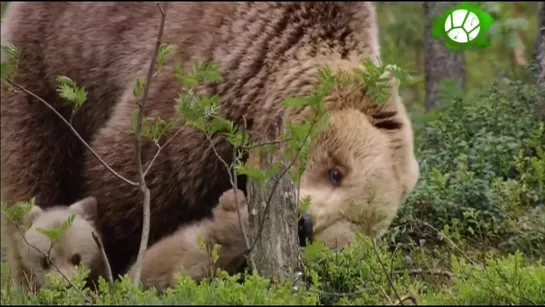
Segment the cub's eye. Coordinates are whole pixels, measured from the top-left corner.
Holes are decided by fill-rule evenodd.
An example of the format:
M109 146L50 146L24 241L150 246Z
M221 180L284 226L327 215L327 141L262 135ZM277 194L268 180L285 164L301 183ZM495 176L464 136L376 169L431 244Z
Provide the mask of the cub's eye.
M43 257L41 260L41 264L42 268L47 270L48 269L50 268L51 264L51 262L49 258L47 257Z
M335 185L340 185L342 179L342 175L339 169L335 168L334 168L330 170L329 171L328 173L329 177L330 182Z
M72 264L77 266L78 265L81 263L81 258L80 254L77 253L73 255L71 259Z

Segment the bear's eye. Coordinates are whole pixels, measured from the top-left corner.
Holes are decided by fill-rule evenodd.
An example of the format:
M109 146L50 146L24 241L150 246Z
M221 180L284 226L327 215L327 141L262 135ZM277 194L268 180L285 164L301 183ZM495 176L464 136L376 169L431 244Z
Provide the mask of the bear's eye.
M47 269L46 270L50 268L51 264L51 262L49 258L47 257L43 257L41 261L41 265L43 269Z
M340 185L342 179L342 175L339 169L335 168L331 169L330 169L328 173L329 177L330 182L335 185Z
M78 265L81 263L81 258L80 254L77 253L73 255L71 259L72 264L77 266Z

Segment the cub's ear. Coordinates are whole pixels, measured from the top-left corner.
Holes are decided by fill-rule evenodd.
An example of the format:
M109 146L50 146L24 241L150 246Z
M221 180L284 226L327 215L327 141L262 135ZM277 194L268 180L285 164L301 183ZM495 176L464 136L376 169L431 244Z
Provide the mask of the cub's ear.
M23 221L25 225L29 225L34 222L37 217L44 212L39 206L34 205L30 211L24 216Z
M71 205L68 209L73 213L87 220L92 220L96 217L97 207L97 201L95 197L89 196Z

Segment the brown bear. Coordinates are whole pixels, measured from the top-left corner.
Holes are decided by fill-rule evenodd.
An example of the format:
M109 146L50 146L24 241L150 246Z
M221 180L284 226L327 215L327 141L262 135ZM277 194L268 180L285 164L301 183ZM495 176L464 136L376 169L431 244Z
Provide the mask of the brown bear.
M241 226L248 230L248 210L244 193L240 190L231 189L222 194L219 199L219 205L213 209L213 220L203 220L181 226L177 231L153 244L146 252L142 267L141 280L146 286L152 286L158 289L174 286L176 282L176 274L184 272L197 281L214 274L218 267L230 273L237 271L244 264L247 247ZM209 254L215 244L219 244L218 258L215 264ZM134 273L134 264L127 274L132 277ZM205 250L199 245L202 238Z
M94 220L96 216L96 199L92 197L87 197L69 206L55 206L44 210L37 206L33 206L30 212L26 214L24 220L25 224L31 223L31 227L23 232L17 232L13 235L17 243L17 251L21 261L21 265L25 279L33 288L47 286L49 281L46 275L51 274L63 280L72 278L75 266L83 265L90 269L90 274L88 278L88 285L92 286L96 283L98 276L105 276L106 268L102 255L92 235L95 231ZM74 217L72 225L65 230L58 242L53 245L49 238L39 230L48 230L57 229L73 215Z
M309 94L315 83L317 70L327 65L334 70L351 70L367 58L379 60L378 34L373 4L368 2L334 3L295 2L193 3L184 2L168 4L163 42L178 46L158 75L151 82L145 116L158 116L166 120L178 116L174 101L178 97L180 86L173 72L176 60L189 64L196 59L208 59L218 64L223 74L222 83L200 87L200 93L221 96L221 114L239 125L245 124L254 136L266 135L269 127L283 115L297 121L309 115L309 107L285 110L281 103L288 96ZM136 77L145 77L151 59L162 14L155 3L17 3L10 7L3 29L3 39L12 43L22 51L15 81L45 98L68 119L72 110L55 95L55 75L67 75L87 90L87 102L72 118L73 125L112 168L131 180L136 181L133 136L129 134L135 106L133 91ZM317 234L344 217L339 213L353 206L381 211L387 218L376 222L377 236L382 234L418 179L418 168L413 151L412 127L393 82L391 99L380 107L373 101L365 86L345 90L335 89L324 101L330 116L329 126L313 142L307 167L301 182L301 194L311 196L313 203L309 209ZM21 92L8 91L2 88L2 198L10 204L36 195L38 204L66 203L83 195L96 195L99 205L97 227L105 236L104 244L115 275L125 272L137 254L142 228L142 199L138 188L122 181L111 173L91 154L83 159L84 148L65 126L44 105ZM218 135L212 138L215 149L201 132L187 126L182 128L158 156L145 179L151 191L151 218L150 245L173 232L182 224L209 218L219 196L231 187L226 170L213 149L228 163L232 163L232 147ZM145 139L142 148L142 163L147 166L158 149L154 143ZM245 187L245 176L239 176L239 187ZM9 261L16 267L18 259L10 256ZM160 145L171 137L171 133L160 140Z

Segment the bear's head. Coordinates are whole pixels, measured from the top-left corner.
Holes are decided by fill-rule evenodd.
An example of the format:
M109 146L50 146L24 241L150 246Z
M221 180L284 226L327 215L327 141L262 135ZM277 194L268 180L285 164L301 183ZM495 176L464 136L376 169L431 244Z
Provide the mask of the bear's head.
M329 119L327 127L317 134L312 141L306 165L300 181L300 198L310 197L311 202L307 213L312 217L314 234L318 239L322 231L340 221L348 221L359 227L362 232L377 238L383 236L401 205L406 199L416 184L419 176L419 167L414 154L412 128L405 109L398 95L398 83L389 72L384 77L390 81L391 96L380 105L376 103L368 88L361 83L344 87L336 87L323 101L329 111Z
M66 281L64 277L71 279L76 266L84 265L91 270L90 281L103 272L104 264L100 251L92 235L96 230L93 223L97 207L96 198L88 197L68 206L57 206L46 209L34 206L25 217L25 224L31 224L30 228L26 231L18 241L21 262L26 272L30 273L29 280L39 287L48 286L48 279L46 275L51 274L55 277ZM72 225L63 229L60 237L55 244L42 232L59 228L73 215Z

